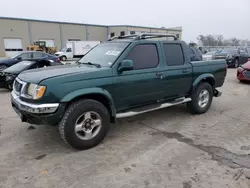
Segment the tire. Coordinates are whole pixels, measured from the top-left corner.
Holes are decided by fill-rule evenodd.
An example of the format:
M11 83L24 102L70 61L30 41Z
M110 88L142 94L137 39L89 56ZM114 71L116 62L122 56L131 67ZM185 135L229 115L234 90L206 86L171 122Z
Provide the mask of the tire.
M80 150L84 150L89 149L96 146L103 140L107 133L109 129L110 123L110 115L107 109L104 105L97 101L88 99L80 100L75 102L69 106L59 126L59 130L62 138L67 144L76 149ZM100 119L100 127L98 126L92 129L90 123L87 122L92 120L96 122L99 117ZM92 134L94 135L91 139L86 132L91 132L84 127L88 125L92 130ZM92 115L88 115L89 119L86 118L86 114L90 113ZM93 115L97 116L96 120L93 120ZM80 126L80 131L76 128ZM82 122L84 123L79 123L78 121Z
M201 82L197 88L194 91L191 95L191 97L192 101L188 102L187 105L188 108L192 114L202 114L206 112L210 108L213 98L213 89L211 85L209 83L205 82ZM201 92L205 92L204 95L205 96L206 91L208 95L208 97L206 97L208 101L205 103L200 103L198 102L203 100L200 100L200 96L204 93ZM202 104L204 105L201 105Z
M66 56L62 56L61 59L62 61L66 61L67 60Z
M235 59L234 68L238 68L239 66L239 59L237 58Z
M13 89L13 83L9 84L8 83L8 88L11 92Z
M3 69L9 68L5 65L0 65L0 71L5 70Z

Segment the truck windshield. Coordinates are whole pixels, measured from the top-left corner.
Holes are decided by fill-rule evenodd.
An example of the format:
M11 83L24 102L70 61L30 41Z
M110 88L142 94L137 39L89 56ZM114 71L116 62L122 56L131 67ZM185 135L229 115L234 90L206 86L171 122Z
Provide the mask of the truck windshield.
M78 63L86 63L90 62L93 64L98 64L103 67L110 67L116 60L123 51L128 46L129 42L125 43L126 42L118 43L109 42L107 43L102 43L98 45L86 54L83 58L78 61Z
M69 48L65 47L60 50L62 52L67 52L67 49Z

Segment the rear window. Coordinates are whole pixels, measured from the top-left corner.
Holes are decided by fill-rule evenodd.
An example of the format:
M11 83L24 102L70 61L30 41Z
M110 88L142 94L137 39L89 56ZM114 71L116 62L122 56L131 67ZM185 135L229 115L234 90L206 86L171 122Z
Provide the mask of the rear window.
M184 59L183 52L182 48L180 44L164 44L164 51L167 65L170 66L174 66L183 65L184 63Z

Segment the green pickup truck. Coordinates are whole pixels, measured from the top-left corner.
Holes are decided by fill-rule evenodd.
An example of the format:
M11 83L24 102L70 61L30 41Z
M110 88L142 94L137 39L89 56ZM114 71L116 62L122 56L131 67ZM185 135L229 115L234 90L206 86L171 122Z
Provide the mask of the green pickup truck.
M59 125L60 133L65 142L74 148L79 149L86 149L91 148L99 144L104 138L108 132L110 123L115 123L116 119L135 115L180 104L186 103L189 110L194 114L201 114L206 112L209 108L212 102L213 96L218 97L222 94L215 88L222 87L226 76L227 69L225 60L202 61L191 62L189 49L185 42L177 40L174 36L167 35L144 33L146 34L119 37L115 37L98 45L77 62L72 65L66 65L57 67L45 68L27 71L19 74L14 83L11 100L12 106L23 122L27 122L35 124L40 124ZM173 40L168 39L173 36Z

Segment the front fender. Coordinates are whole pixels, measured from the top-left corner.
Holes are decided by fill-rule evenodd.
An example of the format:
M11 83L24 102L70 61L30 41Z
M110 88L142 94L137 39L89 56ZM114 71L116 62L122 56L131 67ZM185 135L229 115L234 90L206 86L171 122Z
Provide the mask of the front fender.
M208 73L200 75L193 83L192 86L193 90L194 89L198 86L200 82L208 78L211 79L212 79L213 83L215 83L215 79L213 75Z
M114 103L113 99L110 93L106 90L102 88L85 88L87 89L82 89L76 90L70 93L69 92L66 96L65 95L61 101L62 103L67 102L69 102L73 100L78 97L91 94L100 94L106 97L108 100L110 104L112 112L112 116L115 117L116 109L115 111Z

